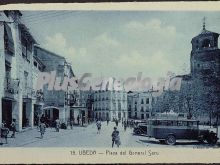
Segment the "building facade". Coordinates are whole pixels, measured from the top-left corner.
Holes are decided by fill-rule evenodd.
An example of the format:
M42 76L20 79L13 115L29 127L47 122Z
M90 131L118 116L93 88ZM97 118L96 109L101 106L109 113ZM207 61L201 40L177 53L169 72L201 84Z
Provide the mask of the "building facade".
M128 109L128 117L131 119L138 119L145 120L151 117L152 111L152 93L150 92L133 92L129 91L127 95L128 99L128 105L127 103Z
M45 66L44 71L45 72L49 73L54 76L54 81L51 89L50 89L48 84L44 85L43 89L44 97L44 105L42 113L46 117L50 119L52 121L56 120L57 118L62 122L67 122L73 114L73 112L71 112L71 107L77 93L74 91L69 91L67 86L65 90L61 89L59 90L55 89L55 86L62 86L63 82L64 82L64 78L66 78L70 79L75 76L72 69L71 65L67 63L66 59L63 57L47 50L39 46L35 45L34 49L34 53L35 57L41 60Z
M94 92L94 103L93 108L94 112L94 116L96 119L107 120L107 119L112 120L116 119L120 120L129 118L128 117L127 102L127 93L123 90L118 91L114 90L98 90Z
M44 66L41 61L35 58L33 54L34 45L36 42L34 38L31 34L28 29L21 21L22 14L18 11L1 11L0 14L0 55L1 60L0 65L1 72L0 75L0 105L0 123L5 122L9 126L12 120L12 119L16 119L16 128L19 132L24 128L30 127L34 127L34 111L42 107L43 105L43 96L41 91L35 91L34 86L37 75L43 70Z

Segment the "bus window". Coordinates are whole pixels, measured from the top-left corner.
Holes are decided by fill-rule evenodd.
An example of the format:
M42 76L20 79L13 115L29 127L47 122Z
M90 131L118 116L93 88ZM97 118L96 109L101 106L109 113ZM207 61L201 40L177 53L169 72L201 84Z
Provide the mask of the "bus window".
M197 127L198 126L197 122L198 123L197 121L188 121L187 124L187 126L192 127Z
M187 126L187 122L185 121L178 121L178 126Z
M165 120L158 120L158 125L165 126L167 126L167 121Z
M177 121L167 121L167 126L177 126Z

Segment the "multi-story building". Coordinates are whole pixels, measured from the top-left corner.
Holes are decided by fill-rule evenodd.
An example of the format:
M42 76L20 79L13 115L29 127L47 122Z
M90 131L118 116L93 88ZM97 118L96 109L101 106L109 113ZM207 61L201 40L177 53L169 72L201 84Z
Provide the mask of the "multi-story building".
M151 116L152 112L152 93L150 92L135 92L129 91L127 95L128 101L128 105L127 103L128 109L128 117L132 119L147 119Z
M16 127L19 132L23 128L30 127L34 127L34 111L36 111L43 106L43 96L41 91L35 91L34 86L37 75L43 70L44 66L42 62L38 59L34 57L33 52L33 47L36 42L34 38L31 34L28 29L21 21L22 13L18 11L0 11L0 59L0 67L1 71L0 76L0 105L0 122L4 122L8 125L11 123L12 119L16 119Z
M86 107L86 109L88 113L86 116L86 120L91 121L94 119L93 107L94 101L94 92L91 87L90 90L81 90L80 93L80 101L82 104L82 106Z
M94 113L94 117L97 119L105 120L109 119L110 120L119 119L119 120L123 119L127 119L128 114L127 107L127 93L123 90L115 91L117 90L99 90L94 92L94 107L93 105Z
M43 86L45 87L43 89L45 101L44 99L45 104L42 112L45 116L46 117L53 121L59 118L61 122L67 122L70 118L71 117L76 116L76 113L74 116L73 108L71 107L76 106L81 106L78 101L80 100L78 99L76 100L75 96L79 96L79 92L77 91L69 91L67 86L66 90L58 90L53 87L50 91L49 86L48 84ZM35 57L40 59L44 64L45 65L44 72L47 72L55 75L55 82L52 84L57 84L56 81L58 81L59 81L59 85L62 86L64 78L66 78L70 79L75 76L74 74L71 66L66 60L63 56L58 55L43 48L39 46L35 45L34 49L34 53Z

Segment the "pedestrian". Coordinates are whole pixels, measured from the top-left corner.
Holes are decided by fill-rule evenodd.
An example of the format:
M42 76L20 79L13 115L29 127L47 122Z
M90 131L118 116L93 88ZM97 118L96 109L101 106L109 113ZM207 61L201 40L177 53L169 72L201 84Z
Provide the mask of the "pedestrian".
M111 136L112 136L112 147L113 149L115 143L116 144L118 148L120 144L121 144L119 134L119 130L118 132L117 127L114 127L114 129Z
M45 132L46 128L46 124L43 122L39 125L41 136L42 139L43 137L43 136Z
M60 122L58 118L55 120L55 127L57 132L59 132L60 124Z
M80 118L78 114L77 119L78 124L79 126L79 122Z
M107 119L107 126L109 123L109 119Z
M118 120L117 119L115 120L116 126L117 128L118 125Z
M125 120L124 123L124 131L126 131L127 125Z
M85 116L82 116L82 127L84 125L85 121Z
M4 138L5 140L6 145L8 143L7 140L8 137L7 137L9 133L9 129L7 128L5 123L3 121L1 131L1 138Z
M101 128L101 121L99 119L96 124L97 126L98 131L97 134L100 134Z
M2 128L6 127L6 125L7 125L5 121L3 121L2 124Z
M73 129L74 121L71 117L70 124L71 129Z
M15 138L16 126L16 119L13 119L11 125L10 124L12 132L11 138Z

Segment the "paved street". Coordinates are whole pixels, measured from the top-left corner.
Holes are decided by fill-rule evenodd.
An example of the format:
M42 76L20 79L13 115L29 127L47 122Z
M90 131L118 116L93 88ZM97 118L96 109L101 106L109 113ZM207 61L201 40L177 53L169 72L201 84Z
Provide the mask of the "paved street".
M1 139L3 143L1 143L0 147L111 147L111 133L116 123L110 122L108 127L106 122L102 122L102 126L101 133L97 135L97 127L94 123L86 127L74 127L72 131L69 127L67 130L60 129L60 132L55 132L55 128L47 128L43 139L40 139L40 133L37 128L16 134L16 138L8 138L8 144L5 144L4 139ZM138 136L132 135L132 129L128 128L124 131L121 124L121 122L118 127L120 133L121 143L122 143L121 147L208 147L208 144L200 144L196 141L178 141L175 146L169 146L164 144L160 144L157 140L143 136ZM9 135L10 137L11 131Z

